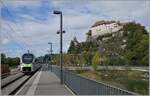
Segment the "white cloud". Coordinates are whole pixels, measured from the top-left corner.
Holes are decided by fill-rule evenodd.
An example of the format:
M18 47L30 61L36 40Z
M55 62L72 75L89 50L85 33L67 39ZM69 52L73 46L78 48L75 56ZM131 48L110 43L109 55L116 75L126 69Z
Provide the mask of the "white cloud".
M0 1L2 2L7 6L17 7L20 6L39 6L41 2L40 0L4 0Z
M2 40L2 44L6 44L10 41L9 40L5 38Z
M64 29L67 32L63 35L64 47L65 52L69 46L71 38L72 39L75 35L79 40L80 41L84 41L86 37L85 33L88 32L88 31L93 23L98 20L104 19L125 20L129 20L129 17L147 26L147 29L149 25L150 27L149 18L149 5L150 5L149 1L119 1L118 0L114 1L90 1L85 0L81 1L80 0L74 1L60 1L54 0L48 2L50 7L51 6L53 9L57 9L62 11L63 13ZM39 20L32 15L30 14L18 14L19 16L23 18L22 22L17 22L17 24L14 23L9 21L3 20L3 22L7 22L12 26L15 31L16 32L11 35L15 38L15 41L18 41L25 44L26 48L24 49L29 49L39 55L47 53L46 51L49 49L49 44L48 46L47 42L54 42L54 51L55 51L59 52L59 35L55 33L57 32L55 31L59 30L59 16L53 15L50 11L49 14L48 19L43 21ZM21 6L26 6L30 7L31 6L36 8L37 6L41 6L41 1L39 0L33 1L21 1L15 0L17 1L5 1L5 4L10 6L16 10ZM7 24L2 23L2 30L5 31L9 31L10 29ZM7 36L3 36L3 44L9 43L7 42L12 40L10 39L12 38L6 40ZM18 51L18 55L19 53L21 51ZM39 13L41 16L43 15Z

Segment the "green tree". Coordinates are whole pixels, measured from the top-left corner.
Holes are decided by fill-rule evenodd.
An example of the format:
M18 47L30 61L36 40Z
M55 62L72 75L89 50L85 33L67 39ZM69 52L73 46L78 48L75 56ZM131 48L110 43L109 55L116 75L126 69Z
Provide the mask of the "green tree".
M127 24L126 24L123 29L125 33L127 33L128 34L127 39L127 45L124 53L123 53L125 58L126 58L129 63L133 65L144 65L148 66L149 65L148 61L149 63L148 59L149 45L149 37L148 33L145 28L145 27L141 25L134 22L131 23Z
M78 41L76 37L75 36L73 40L71 40L69 50L68 48L68 53L71 54L77 54L81 52L82 50L81 49L81 45Z
M103 62L105 65L109 65L111 62L111 60L110 56L103 56Z
M88 53L89 52L85 51L82 53L82 57L84 58L86 64L88 64L89 59L88 58Z
M6 55L3 53L1 53L1 64L6 64Z
M71 40L69 50L68 48L68 53L73 53L74 50L75 52L75 45L73 40Z
M100 64L100 56L99 52L96 52L92 60L92 66L94 71L98 70L97 69L97 65Z
M78 58L78 64L80 64L81 68L85 63L86 65L86 61L82 53Z
M20 64L20 58L18 57L13 58L9 57L6 59L7 64L12 67L15 67Z

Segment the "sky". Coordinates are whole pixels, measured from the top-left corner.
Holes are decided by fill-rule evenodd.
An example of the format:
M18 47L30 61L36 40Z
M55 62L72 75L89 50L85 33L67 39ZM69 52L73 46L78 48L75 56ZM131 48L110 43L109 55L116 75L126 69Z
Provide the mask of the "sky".
M37 56L43 55L48 53L49 47L48 42L53 42L53 52L58 53L60 48L59 43L60 45L60 36L55 33L59 30L60 16L53 14L53 11L56 10L62 11L63 15L63 30L67 31L63 36L63 52L67 52L71 40L75 37L81 42L86 40L86 34L90 28L96 21L103 20L114 20L123 22L134 21L140 23L145 26L148 31L150 31L150 1L148 0L93 0L0 0L1 15L0 22L0 49L1 53L4 53L8 56L20 56L28 50L33 53Z

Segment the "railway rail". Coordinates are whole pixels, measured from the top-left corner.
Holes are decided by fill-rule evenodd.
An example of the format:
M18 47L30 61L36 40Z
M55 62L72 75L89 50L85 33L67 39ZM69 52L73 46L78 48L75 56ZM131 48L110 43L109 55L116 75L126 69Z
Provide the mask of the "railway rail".
M26 75L22 73L20 73L10 76L7 78L2 79L1 84L1 95L15 95L16 92L30 79L40 68L37 69L37 70L33 72L34 73L30 75Z
M7 78L7 77L18 74L19 73L21 72L15 71L15 72L9 73L1 74L1 79Z

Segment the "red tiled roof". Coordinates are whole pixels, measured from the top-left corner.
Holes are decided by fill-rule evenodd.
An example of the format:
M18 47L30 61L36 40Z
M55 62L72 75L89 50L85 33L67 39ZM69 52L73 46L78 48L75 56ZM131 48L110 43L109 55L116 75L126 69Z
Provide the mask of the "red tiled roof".
M93 24L92 27L93 27L105 24L109 24L117 22L115 21L108 21L103 20L95 22L94 26Z

